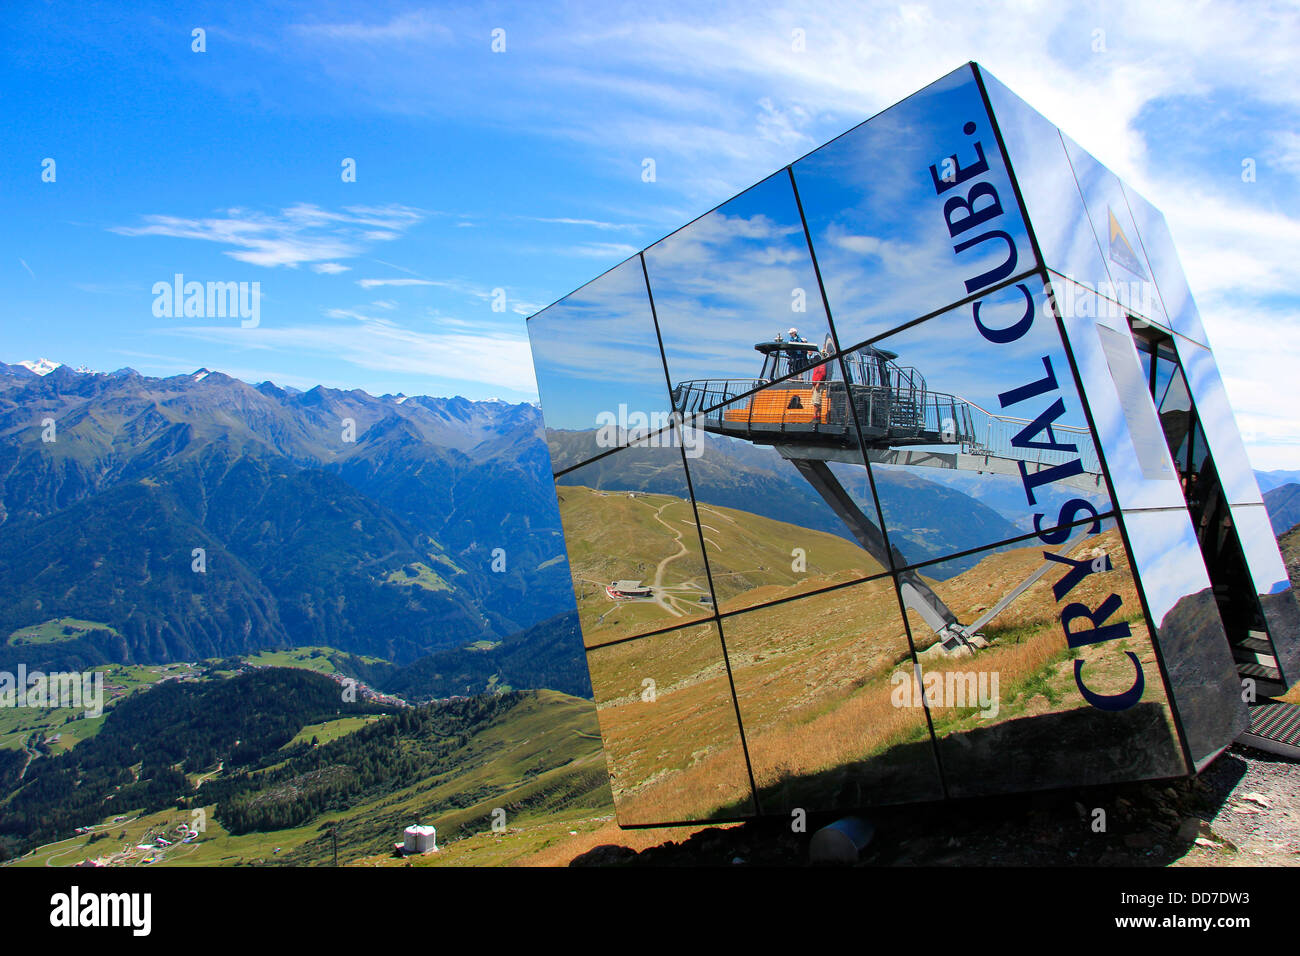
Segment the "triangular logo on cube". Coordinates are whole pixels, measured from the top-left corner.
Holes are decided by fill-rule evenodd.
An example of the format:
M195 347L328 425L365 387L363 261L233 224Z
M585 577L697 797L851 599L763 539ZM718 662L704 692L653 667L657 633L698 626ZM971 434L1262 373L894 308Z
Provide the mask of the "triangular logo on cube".
M1109 259L1118 264L1144 280L1148 280L1148 276L1121 227L1113 211L1108 206L1109 228Z

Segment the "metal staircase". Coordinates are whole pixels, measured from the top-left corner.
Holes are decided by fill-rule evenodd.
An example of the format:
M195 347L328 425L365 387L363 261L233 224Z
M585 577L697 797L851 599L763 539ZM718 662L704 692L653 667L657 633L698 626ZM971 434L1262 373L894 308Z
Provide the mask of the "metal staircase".
M1249 636L1232 644L1232 650L1238 673L1242 676L1255 679L1259 693L1270 695L1284 691L1283 677L1278 667L1273 647L1265 632L1249 631Z

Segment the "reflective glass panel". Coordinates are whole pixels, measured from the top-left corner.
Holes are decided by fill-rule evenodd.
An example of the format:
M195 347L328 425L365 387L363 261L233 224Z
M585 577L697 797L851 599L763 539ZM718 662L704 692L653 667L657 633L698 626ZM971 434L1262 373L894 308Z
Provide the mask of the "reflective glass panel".
M848 348L910 320L934 312L1037 265L994 132L971 69L967 65L813 152L794 165L794 176L826 290L831 316L841 347Z
M873 415L863 417L863 434L890 542L909 564L986 546L1034 531L1111 510L1093 441L1042 280L1034 278L905 329L845 359L853 379L855 366L876 367L886 387L869 389Z
M753 816L755 807L717 624L709 623L591 650L587 656L618 820L622 826Z
M1143 369L1126 320L1101 297L1074 283L1058 278L1053 280L1054 299L1066 332L1120 506L1125 509L1185 507L1185 500L1151 393L1149 379Z
M1047 267L1094 288L1107 282L1109 275L1103 260L1057 127L981 68L991 106L1006 145L1009 160L1021 190L1032 227Z
M868 489L865 500L852 501L840 482L868 479L838 362L821 363L799 376L779 381L691 420L686 458L720 611L732 611L880 573L890 565L878 514Z
M1165 312L1172 324L1173 331L1180 333L1203 345L1209 344L1176 251L1164 216L1131 187L1123 186L1147 262L1151 269Z
M1213 356L1208 349L1195 345L1179 337L1174 337L1174 343L1185 374L1189 391L1225 495L1230 504L1261 504L1262 497Z
M556 491L584 642L591 646L677 625L713 614L713 600L683 463L678 430L658 434L658 443L623 449L556 478Z
M554 472L569 467L601 451L629 443L629 438L667 425L671 407L663 365L639 257L632 258L531 318L527 324Z
M1161 343L1152 353L1149 346L1139 351L1140 356L1149 366L1144 373L1153 377L1153 393L1168 448L1172 450L1175 467L1181 471L1199 470L1200 462L1194 461L1189 447L1196 442L1193 430L1199 427L1195 425L1190 396L1187 390L1185 377L1170 343Z
M1227 746L1245 729L1247 718L1237 670L1191 522L1185 511L1162 511L1129 512L1122 515L1133 550L1133 559L1156 629L1156 635L1179 720L1193 761L1199 766Z
M793 809L826 810L939 799L942 792L923 706L897 706L889 678L898 668L911 673L912 659L892 579L888 577L724 618L723 631L760 803L765 814L788 813Z
M921 665L921 691L926 693L950 796L961 796L1170 776L1185 772L1184 762L1127 553L1112 519L1096 527L1077 528L1069 540L1045 547L1040 541L987 553L971 568L952 575L941 567L920 569L964 629L989 645L968 653L949 651L927 629L917 612L909 610L908 617Z
M1064 134L1063 139L1098 242L1103 252L1110 279L1110 288L1094 287L1132 312L1167 328L1169 324L1154 283L1119 178Z
M829 328L788 172L783 170L647 249L645 259L669 372L674 387L686 381L699 398L729 389L732 393L753 389L760 379L779 378L828 342ZM774 348L784 341L789 349Z

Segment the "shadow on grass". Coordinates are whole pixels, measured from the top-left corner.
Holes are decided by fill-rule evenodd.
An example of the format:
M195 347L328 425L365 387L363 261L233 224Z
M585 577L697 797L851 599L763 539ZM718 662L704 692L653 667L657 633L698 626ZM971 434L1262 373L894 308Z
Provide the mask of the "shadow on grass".
M956 866L1081 865L1164 866L1182 857L1201 833L1196 821L1213 819L1247 769L1245 759L1230 750L1197 777L1183 776L1177 748L1159 705L1151 704L1110 715L1090 708L1018 719L943 739L940 744L951 799L938 799L929 741L901 745L873 759L817 775L793 777L759 791L767 818L726 829L706 826L687 840L635 853L624 848L603 848L583 862L664 865L726 865L738 859L756 865L801 865L808 861L807 842L816 829L850 813L866 816L875 824L877 835L860 860L865 865L933 865ZM802 800L810 808L807 825L801 833L793 831L790 812ZM740 805L724 808L731 817L744 815Z

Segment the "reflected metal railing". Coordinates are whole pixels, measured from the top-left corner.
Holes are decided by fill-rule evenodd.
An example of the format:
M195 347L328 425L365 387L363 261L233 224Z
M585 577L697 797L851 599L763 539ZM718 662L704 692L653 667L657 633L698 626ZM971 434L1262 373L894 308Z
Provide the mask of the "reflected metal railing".
M710 412L719 410L721 406L731 404L742 397L772 383L758 379L703 379L682 382L673 389L672 396L673 407L685 417L705 415Z
M1090 430L1085 427L1058 424L1052 425L1050 437L1045 430L1028 437L1039 442L1049 440L1056 444L1075 446L1076 451L1021 447L1013 444L1013 439L1033 422L1029 419L996 415L972 402L962 400L971 416L976 437L965 450L971 454L1035 462L1047 466L1063 464L1078 457L1085 473L1097 475L1102 473L1099 458Z
M747 436L753 431L773 436L788 433L846 436L852 424L845 386L842 381L816 382L806 375L786 379L776 383L745 379L719 380L698 380L681 383L673 391L673 405L688 424L718 433Z
M838 380L818 383L803 375L774 382L751 379L705 379L682 382L673 389L673 405L689 425L739 437L762 435L766 441L785 434L794 442L815 435L849 436L854 421L849 409L850 395L864 440L872 446L927 445L955 446L962 453L1053 466L1078 458L1085 473L1101 474L1100 462L1089 428L1057 424L1046 430L1027 436L1028 440L1074 446L1074 450L1025 447L1012 442L1033 420L993 414L979 405L955 395L930 391L913 369L894 368L899 374L889 376L889 385L851 384Z

